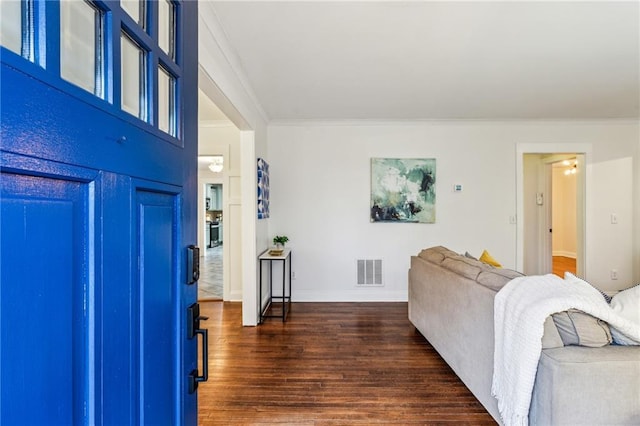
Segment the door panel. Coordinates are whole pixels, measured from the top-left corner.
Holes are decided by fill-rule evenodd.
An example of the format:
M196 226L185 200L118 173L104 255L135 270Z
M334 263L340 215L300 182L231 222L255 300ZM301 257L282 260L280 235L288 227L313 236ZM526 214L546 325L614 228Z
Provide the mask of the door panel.
M137 191L137 212L139 257L139 338L141 398L142 402L141 424L164 424L174 417L175 411L172 403L177 379L175 370L176 344L176 332L178 328L174 326L176 303L176 275L175 270L176 248L176 219L175 196L144 191Z
M0 423L4 425L82 424L86 416L84 404L88 390L85 379L88 373L90 347L87 330L88 320L87 312L84 308L88 297L88 222L88 193L87 184L70 181L3 173L2 178L1 233L1 246L2 258L0 299L2 356L1 399L12 403L2 405L0 411ZM35 410L34 401L39 401Z
M133 425L138 423L139 379L136 374L135 350L137 334L133 320L134 312L138 312L133 299L135 276L134 268L136 252L132 220L134 214L131 177L107 173L103 173L100 192L97 196L100 200L99 217L104 218L100 223L102 238L100 242L102 267L97 272L106 289L102 292L102 320L104 325L101 330L102 359L100 366L100 374L102 382L102 423L106 425Z

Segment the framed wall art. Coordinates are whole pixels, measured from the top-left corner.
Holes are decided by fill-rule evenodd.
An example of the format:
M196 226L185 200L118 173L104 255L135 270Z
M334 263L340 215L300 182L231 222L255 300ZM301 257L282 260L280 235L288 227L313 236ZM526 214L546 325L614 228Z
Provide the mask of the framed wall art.
M258 157L257 162L257 209L258 219L264 219L269 218L269 177L269 164L263 159Z
M435 209L436 195L435 191L436 177L436 159L406 159L384 158L371 158L371 189L370 222L379 222L430 223L435 223Z

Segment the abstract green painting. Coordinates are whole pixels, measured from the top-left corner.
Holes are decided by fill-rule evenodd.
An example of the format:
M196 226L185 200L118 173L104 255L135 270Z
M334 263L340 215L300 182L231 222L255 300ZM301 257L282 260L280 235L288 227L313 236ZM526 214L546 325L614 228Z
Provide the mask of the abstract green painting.
M370 221L372 222L435 223L435 207L436 159L406 159L372 158L371 163L371 192Z

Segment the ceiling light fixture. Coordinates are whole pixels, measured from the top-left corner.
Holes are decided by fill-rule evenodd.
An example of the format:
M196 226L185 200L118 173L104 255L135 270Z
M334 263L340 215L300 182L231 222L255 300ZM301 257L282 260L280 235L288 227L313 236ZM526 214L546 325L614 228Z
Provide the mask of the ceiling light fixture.
M577 162L575 162L572 167L564 171L564 175L570 176L568 175L576 174L577 172Z
M211 162L208 166L208 167L211 171L215 173L220 173L221 171L222 173L224 160L222 156L215 156L211 157Z

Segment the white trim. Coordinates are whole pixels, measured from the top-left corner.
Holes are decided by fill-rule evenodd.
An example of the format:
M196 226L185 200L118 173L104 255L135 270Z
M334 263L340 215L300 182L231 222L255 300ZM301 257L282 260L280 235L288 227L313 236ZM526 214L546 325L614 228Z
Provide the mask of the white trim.
M436 118L432 119L426 118L424 119L273 119L267 122L271 126L293 127L304 126L327 126L336 127L343 126L347 127L362 126L400 126L405 125L410 126L414 125L435 124L441 124L445 125L452 124L467 124L471 125L503 123L512 124L551 123L557 123L578 125L609 124L615 123L620 124L628 123L633 124L637 124L636 120L626 118L598 119L589 120L587 119L555 119L551 118L531 119L492 119Z
M254 326L258 324L259 314L257 295L258 291L257 272L258 263L256 235L257 209L256 174L255 132L251 131L240 131L241 168L242 226L242 296L243 303L242 316L243 326Z
M573 252L559 251L553 251L552 254L552 256L558 256L565 257L569 258L576 259L577 255L577 254Z
M252 88L241 64L234 50L229 43L228 38L219 20L214 6L209 2L199 2L199 14L200 18L199 23L200 27L207 30L217 45L225 60L231 69L244 93L248 99L252 102L253 106L262 118L264 122L268 122L269 118L259 101Z
M198 76L198 85L200 89L224 114L229 120L232 123L241 130L248 130L250 127L247 122L238 110L215 82L206 69L206 67L199 63Z
M198 125L199 127L208 128L221 128L236 127L234 123L232 121L228 120L199 120Z

